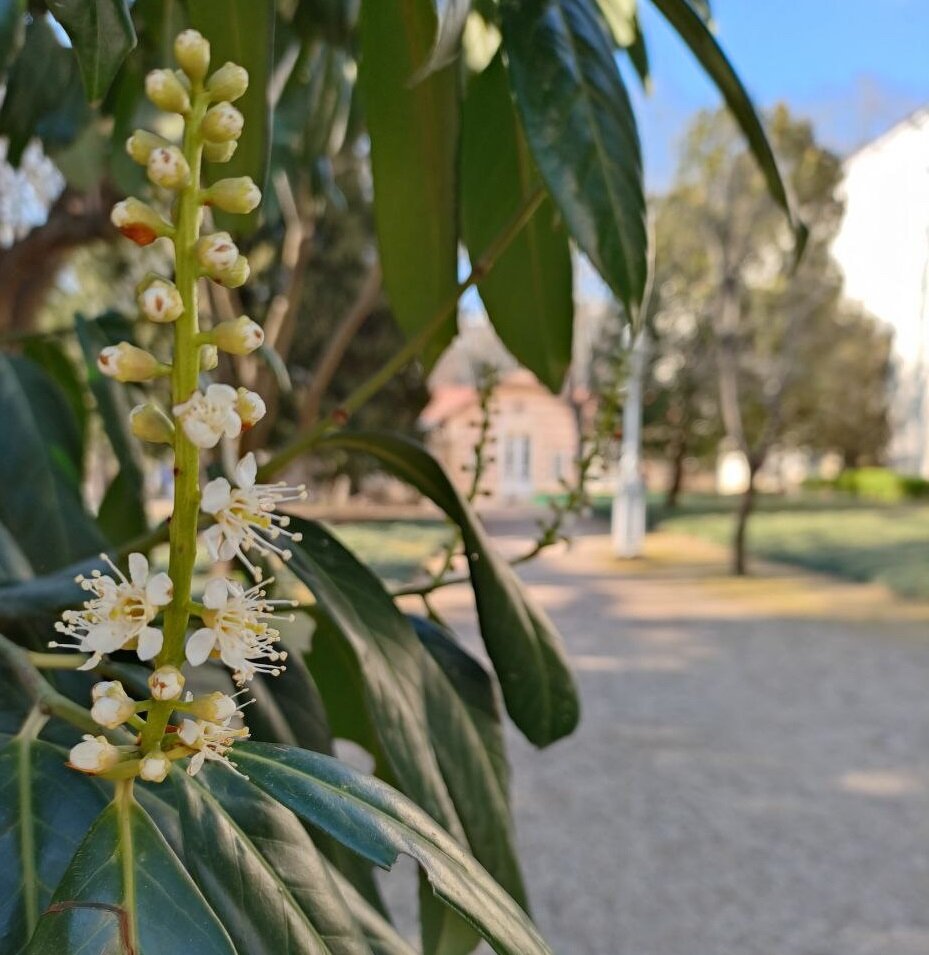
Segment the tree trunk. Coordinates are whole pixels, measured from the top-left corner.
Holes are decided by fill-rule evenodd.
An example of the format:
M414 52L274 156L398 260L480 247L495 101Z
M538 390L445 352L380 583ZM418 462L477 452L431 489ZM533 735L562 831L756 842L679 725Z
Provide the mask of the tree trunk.
M687 452L687 446L686 439L682 436L675 441L673 454L670 461L671 469L671 479L666 492L664 505L667 510L677 508L679 496L683 486L684 468Z
M758 466L749 461L749 477L748 484L741 498L736 518L736 522L732 548L732 573L736 576L745 576L747 572L747 558L746 547L747 525L754 508L756 490L755 481Z

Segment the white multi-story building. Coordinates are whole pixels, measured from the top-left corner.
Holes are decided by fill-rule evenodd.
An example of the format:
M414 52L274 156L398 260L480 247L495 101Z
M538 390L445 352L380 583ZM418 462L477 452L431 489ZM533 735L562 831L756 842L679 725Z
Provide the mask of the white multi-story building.
M887 462L898 471L929 476L929 106L914 113L848 157L845 163L845 217L832 251L845 276L845 294L894 330L894 378L892 386L892 437Z

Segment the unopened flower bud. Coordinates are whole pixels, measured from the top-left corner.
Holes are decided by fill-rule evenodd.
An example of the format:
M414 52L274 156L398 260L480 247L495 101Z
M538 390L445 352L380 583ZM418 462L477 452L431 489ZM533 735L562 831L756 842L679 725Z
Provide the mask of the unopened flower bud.
M204 142L203 155L207 161L215 163L224 163L229 161L235 152L238 144L234 139L229 141L220 143L214 142Z
M124 236L141 246L147 246L158 238L171 235L173 231L171 224L145 203L134 197L130 197L117 203L111 211L111 222Z
M239 257L239 251L228 232L217 232L200 238L196 245L196 252L198 260L204 272L212 277L216 276L231 269L236 263Z
M75 745L70 752L69 763L72 768L90 774L98 774L113 768L119 760L119 750L103 736L84 735L82 742Z
M171 281L156 277L149 277L139 285L137 292L137 303L142 314L151 321L158 323L170 323L175 321L183 314L184 306L179 291Z
M212 334L216 345L222 350L228 353L238 355L246 355L256 350L264 342L264 332L259 325L246 316L240 316L239 318L219 323L214 329Z
M174 439L174 425L165 413L155 405L149 403L134 407L130 413L130 427L133 434L142 440L152 443L171 444Z
M210 55L210 45L200 32L194 29L187 29L180 33L174 41L174 53L177 63L192 81L201 81L205 77L209 67Z
M217 691L206 695L197 697L188 704L187 709L200 719L216 723L223 723L238 712L238 706L234 698L221 692Z
M154 699L161 701L173 700L179 698L185 683L185 678L180 670L176 666L167 665L158 668L151 673L148 679L148 683Z
M148 158L147 167L148 178L155 184L164 188L174 190L184 187L190 181L190 168L188 162L179 148L175 146L168 146L154 149Z
M135 712L134 702L126 693L120 681L103 681L95 685L92 689L93 704L91 710L91 717L100 725L109 729L115 729L127 721Z
M170 769L170 761L164 753L159 751L154 751L145 755L141 760L139 766L139 774L140 778L146 781L159 783L164 781Z
M99 355L97 363L99 370L104 374L122 382L141 382L151 380L162 372L162 366L155 357L146 351L127 342L122 342L117 345L104 348Z
M215 206L225 212L240 214L246 214L252 212L259 204L261 200L261 192L249 176L221 179L206 190L203 197L203 202L207 205Z
M190 101L188 93L184 86L172 70L164 69L157 69L148 73L145 82L146 94L151 102L158 108L167 112L186 113L190 108Z
M214 345L203 345L200 351L200 367L202 371L210 371L216 368L219 362L218 348Z
M244 94L248 86L249 77L246 69L232 62L227 62L213 73L207 81L206 88L214 102L223 101L233 102Z
M243 387L239 387L237 393L236 410L242 423L243 430L247 430L263 418L266 412L266 405L260 395Z
M146 130L138 129L126 140L126 151L133 160L141 165L146 165L152 152L156 149L170 146L169 142L162 137Z
M203 136L207 141L220 143L240 139L244 126L244 118L241 112L227 101L223 101L211 107L206 113L202 121L200 129Z
M218 283L227 288L238 288L245 284L249 277L250 273L250 268L247 260L245 256L240 255L231 268L224 272L217 274L214 278Z

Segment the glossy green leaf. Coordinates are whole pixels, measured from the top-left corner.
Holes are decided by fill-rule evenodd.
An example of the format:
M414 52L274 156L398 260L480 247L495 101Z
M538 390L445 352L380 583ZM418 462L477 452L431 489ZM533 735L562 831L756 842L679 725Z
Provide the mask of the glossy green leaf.
M348 47L351 43L361 7L361 0L298 0L293 22L293 26L302 39L311 40L321 37L330 45Z
M230 60L246 68L249 74L249 87L244 96L234 104L245 116L245 127L233 157L228 163L217 164L205 163L207 176L210 182L226 177L249 176L263 189L266 183L270 151L272 111L269 96L269 88L273 65L275 6L273 0L188 0L190 24L210 40L212 64L215 68ZM233 233L244 234L257 228L259 209L247 216L214 213L217 225Z
M415 951L399 934L390 922L358 892L354 884L343 875L340 870L329 864L330 875L335 883L365 936L373 955L418 955Z
M72 95L77 83L77 95L81 97L76 64L72 53L60 44L52 28L44 18L36 17L27 26L23 48L10 70L0 115L0 135L8 137L7 160L14 166L18 165L24 150L32 137L43 134L42 123L50 124L46 130L56 144L73 138L82 122L78 110L72 110L72 125L64 121L63 110L73 103Z
M370 138L375 220L385 286L399 326L411 337L449 305L448 319L425 351L423 358L429 365L452 338L456 330L454 301L457 282L457 199L456 176L459 132L458 69L450 64L416 83L411 82L417 69L425 62L435 41L437 23L433 0L363 0L361 25L362 53L359 76Z
M99 100L107 91L119 67L137 42L127 0L47 0L48 7L69 36L76 54L87 97L92 101Z
M644 294L648 268L647 239L640 148L634 115L601 16L590 0L505 0L501 5L501 23L510 79L531 151L572 235L631 316L635 316Z
M204 774L203 784L183 779L177 786L185 846L197 883L222 921L239 952L260 955L371 955L371 950L312 841L294 815L236 775L220 768Z
M94 397L106 434L119 465L119 471L106 492L100 507L98 521L111 543L119 544L144 534L148 528L145 506L145 479L142 452L138 441L130 430L129 416L132 405L125 385L103 375L97 365L97 358L101 350L109 343L106 335L96 323L87 322L80 314L75 317L77 335L85 358L87 380Z
M293 557L287 566L311 590L356 657L363 681L364 700L381 749L397 785L442 824L459 836L461 829L429 738L422 670L423 651L409 623L396 608L377 577L317 522L293 519L291 527L303 534L303 540L293 547Z
M82 838L107 801L107 796L98 784L65 766L66 753L57 747L28 737L15 737L0 753L0 934L0 951L11 953L21 951L50 899L53 887L58 884Z
M237 955L229 936L147 813L134 802L121 819L115 803L101 813L81 844L53 896L26 951L26 955L156 955ZM132 913L137 931L132 932Z
M106 542L81 502L81 444L79 431L66 398L59 387L28 359L0 356L0 460L0 519L37 573L45 573L101 550Z
M62 345L53 339L46 337L37 337L28 341L23 348L23 354L38 365L55 381L66 397L78 427L82 446L84 443L88 414L85 388L79 374L75 363Z
M99 557L80 561L58 571L35 577L27 577L0 585L0 627L16 621L56 616L61 610L79 603L87 596L73 579L80 573L87 574L96 568L104 569ZM20 576L26 565L19 564ZM19 556L24 559L24 554L20 549Z
M418 806L379 780L363 774L330 757L288 747L254 743L237 745L237 760L242 771L257 785L299 816L326 831L364 857L386 869L392 866L401 852L414 858L425 872L435 893L477 929L499 955L548 955L552 952L521 908L491 878L486 871Z
M568 237L548 196L478 286L492 324L506 347L551 390L559 391L571 360L573 319L572 272ZM462 204L462 234L472 262L476 262L541 183L512 103L502 57L498 55L484 72L475 77L469 85L463 108L461 176Z
M790 196L765 130L748 93L728 59L705 22L709 15L709 7L705 4L692 4L687 0L651 0L688 46L721 93L733 117L741 129L764 176L770 194L787 215L796 235L797 255L801 254L806 241L807 229L795 214Z
M321 441L319 447L341 448L371 454L391 473L409 483L434 502L460 527L472 578L482 636L500 683L509 716L531 742L543 747L574 731L579 718L579 705L575 685L566 661L562 640L546 614L529 596L510 567L497 555L477 516L453 485L437 461L420 444L403 436L385 433L340 433Z
M420 871L418 888L421 943L423 955L469 955L480 942L480 936L470 924L434 894L426 876Z
M25 30L24 14L26 9L26 0L0 0L0 71L4 71L18 52L22 44Z

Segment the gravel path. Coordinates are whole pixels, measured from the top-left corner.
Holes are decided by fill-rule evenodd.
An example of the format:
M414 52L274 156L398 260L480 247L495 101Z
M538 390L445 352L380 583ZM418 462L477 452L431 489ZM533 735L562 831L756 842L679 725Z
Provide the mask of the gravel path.
M579 677L584 713L577 735L541 753L510 733L517 825L535 916L558 955L929 955L929 622L886 601L859 606L856 588L806 577L771 581L777 600L756 582L737 589L708 579L705 567L672 562L619 565L611 559L604 535L582 537L567 554L547 556L526 570L525 577L560 627ZM464 632L473 636L466 588L443 592L437 604Z

